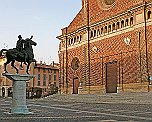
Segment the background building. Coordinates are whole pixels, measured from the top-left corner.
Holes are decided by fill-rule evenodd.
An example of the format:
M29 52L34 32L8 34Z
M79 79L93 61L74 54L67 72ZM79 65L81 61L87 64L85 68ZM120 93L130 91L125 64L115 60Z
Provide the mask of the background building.
M113 93L130 91L135 92L152 91L152 88L150 78L152 75L152 18L151 12L152 10L152 0L88 0L82 0L82 8L71 23L70 22L69 26L62 29L62 34L56 38L60 39L59 52L59 61L60 65L59 82L62 93L73 93L77 94L94 93Z
M33 82L29 82L29 85L27 85L31 88L34 88L33 93L34 91L37 95L38 97L39 95L39 93L37 92L39 88L41 91L39 92L42 92L42 96L48 96L46 95L56 94L58 93L59 83L59 71L58 64L53 62L54 63L52 63L49 65L46 64L41 61L42 62L38 63L37 64L34 68L34 75L36 75L36 76L33 80ZM37 91L35 91L36 89Z
M8 82L6 80L2 75L3 71L4 73L3 65L6 61L6 58L4 57L0 57L0 96L8 96L8 92L4 92L7 91L7 90L9 86Z
M0 96L7 97L11 97L12 95L12 81L2 75L4 72L4 63L8 60L4 57L6 56L2 56L1 58L0 56L0 86L1 90L0 91ZM26 67L27 66L23 65L23 69L20 68L20 64L19 62L15 62L15 66L19 69L19 73L22 74L26 74ZM16 70L13 68L12 68L11 64L8 64L7 66L7 70L9 73L16 74ZM33 70L32 70L35 64L33 62L30 66L29 71L30 74L33 74ZM28 81L31 82L32 82L32 80Z
M35 78L34 78L27 82L27 97L39 97L51 94L58 93L59 81L59 71L58 64L53 62L52 64L48 65L44 63L40 62L41 63L37 63L36 67L34 62L30 65L29 72L31 75L35 75ZM4 73L4 63L5 63L7 59L5 57L1 57L0 60L0 96L7 97L11 97L12 95L12 81L3 76L2 73ZM26 74L26 65L23 65L23 69L20 68L20 64L19 62L15 62L15 66L19 69L19 74ZM17 71L13 68L12 68L10 64L8 64L7 69L9 73L11 73L15 74L16 72Z

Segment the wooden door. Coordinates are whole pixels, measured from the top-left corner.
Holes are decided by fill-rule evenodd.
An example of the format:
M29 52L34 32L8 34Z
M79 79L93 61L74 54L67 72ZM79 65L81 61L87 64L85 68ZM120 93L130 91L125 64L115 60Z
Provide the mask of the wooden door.
M78 78L74 78L73 81L73 94L78 94L79 81Z
M106 64L106 93L117 93L117 63L115 60L114 62L110 62Z

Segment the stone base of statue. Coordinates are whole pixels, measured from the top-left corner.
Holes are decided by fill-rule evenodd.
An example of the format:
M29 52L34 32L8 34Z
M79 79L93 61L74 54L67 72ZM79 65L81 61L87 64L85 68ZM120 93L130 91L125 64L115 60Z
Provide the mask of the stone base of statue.
M6 73L2 75L5 76L9 79L12 80L13 84L13 95L12 102L11 113L14 114L28 114L30 113L27 107L26 102L26 81L28 81L33 78L35 77L31 75L12 74Z

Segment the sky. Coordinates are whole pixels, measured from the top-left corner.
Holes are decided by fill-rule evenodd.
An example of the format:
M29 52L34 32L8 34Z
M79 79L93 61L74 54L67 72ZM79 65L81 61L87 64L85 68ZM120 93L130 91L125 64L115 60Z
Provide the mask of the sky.
M37 42L37 46L33 46L35 59L39 62L40 60L48 64L52 63L52 61L59 62L58 59L59 40L55 37L61 35L61 29L68 26L72 21L81 8L81 0L0 0L0 50L4 48L7 49L15 48L17 40L18 40L18 35L22 35L23 39L29 38L32 34L33 36L33 41Z

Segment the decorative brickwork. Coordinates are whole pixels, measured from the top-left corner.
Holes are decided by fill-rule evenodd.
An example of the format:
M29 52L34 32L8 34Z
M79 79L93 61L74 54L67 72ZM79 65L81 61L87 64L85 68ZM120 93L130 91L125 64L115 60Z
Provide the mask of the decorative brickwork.
M109 1L99 0L82 0L82 8L67 28L67 34L64 28L61 35L57 37L61 42L59 48L60 72L60 78L61 90L64 94L66 90L65 80L67 76L68 78L68 93L73 93L74 82L75 78L79 80L79 86L80 88L78 93L84 94L85 93L101 93L115 91L115 92L130 91L149 91L151 88L151 81L147 78L152 75L152 40L151 42L152 34L152 17L151 13L152 9L151 7L152 1L148 0L144 3L143 0L113 0ZM76 70L72 69L71 65L72 61L76 57L79 61L79 68ZM66 62L68 62L68 76L65 74L67 69L66 66ZM66 59L66 44L67 44L68 57ZM89 35L88 32L88 25L89 27ZM117 73L111 73L115 71ZM112 81L113 78L116 81ZM89 4L89 9L87 8ZM116 65L111 65L114 63Z

